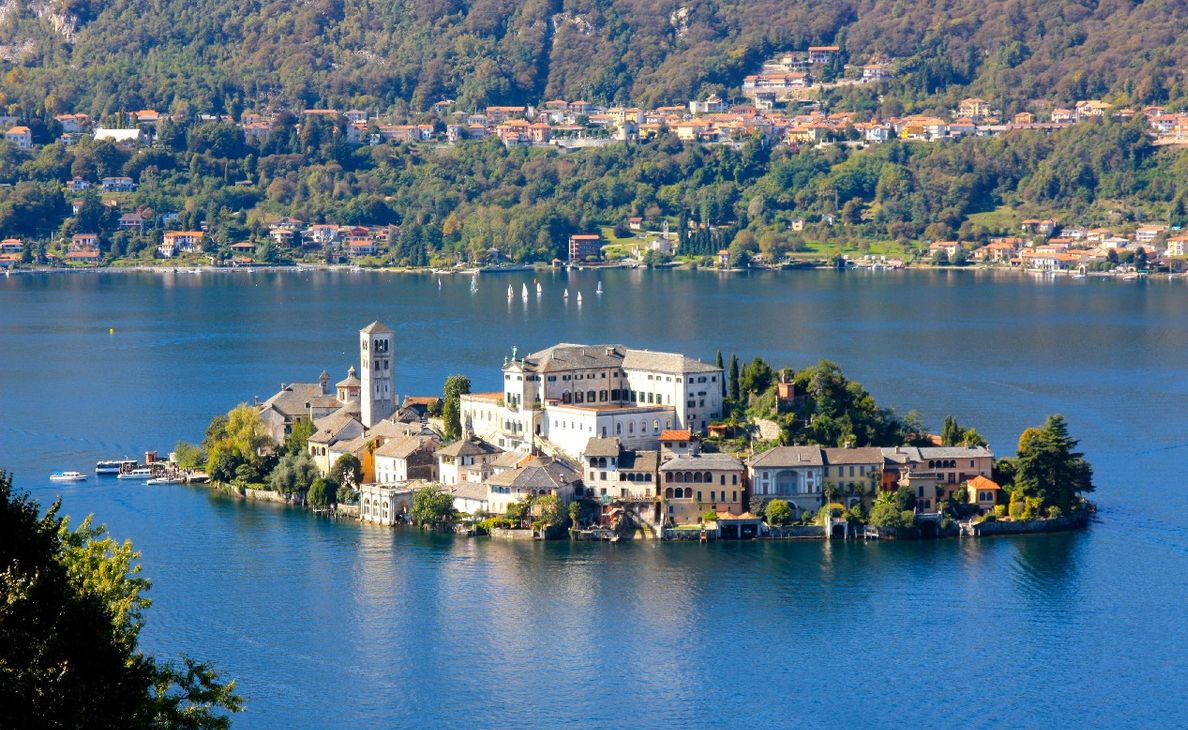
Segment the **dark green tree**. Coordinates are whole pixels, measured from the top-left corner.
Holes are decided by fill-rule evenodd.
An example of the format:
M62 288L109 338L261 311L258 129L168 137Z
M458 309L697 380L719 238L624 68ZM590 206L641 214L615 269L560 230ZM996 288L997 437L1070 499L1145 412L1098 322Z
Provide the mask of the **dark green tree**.
M0 727L98 727L219 729L229 727L229 715L244 707L233 682L223 682L210 666L185 657L176 665L159 662L139 651L138 640L150 602L144 595L151 583L140 575L139 556L130 542L118 543L101 527L93 527L90 516L72 530L57 501L41 516L39 505L26 495L13 493L10 476L0 470L0 597Z
M443 401L442 410L446 440L454 440L461 437L462 431L460 400L461 395L470 393L471 385L469 378L456 374L447 377L443 387Z
M729 367L729 398L736 403L740 400L740 377L738 361L736 354L732 354Z
M1042 428L1026 430L1020 438L1018 454L1015 460L1016 472L1014 483L1017 490L1026 496L1040 498L1044 506L1055 506L1067 513L1072 507L1078 495L1094 491L1092 468L1079 452L1074 451L1079 442L1070 437L1065 419L1060 415L1048 416Z
M362 482L364 476L362 464L357 456L348 453L340 456L331 467L329 471L329 478L338 484L357 488Z

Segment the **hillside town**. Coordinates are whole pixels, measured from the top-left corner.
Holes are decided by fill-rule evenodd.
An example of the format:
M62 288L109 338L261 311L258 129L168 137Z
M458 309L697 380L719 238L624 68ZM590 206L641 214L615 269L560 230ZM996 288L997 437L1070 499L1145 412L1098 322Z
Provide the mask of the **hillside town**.
M1047 104L1005 118L990 100L966 97L946 114L913 114L883 118L823 110L816 93L826 87L879 84L895 78L897 60L877 57L860 64L840 65L840 46L814 46L777 55L742 81L738 103L712 95L680 105L644 109L556 99L530 105L460 110L447 98L416 119L396 120L364 109L323 109L243 111L238 117L202 114L198 120L236 126L248 144L261 144L309 124L322 124L350 145L417 144L449 145L468 139L496 139L506 146L539 146L571 150L632 142L669 134L684 142L738 146L751 141L770 147L872 146L895 140L911 143L935 143L969 136L990 137L1023 129L1050 132L1108 117L1124 121L1141 116L1155 145L1188 145L1188 114L1159 107L1117 108L1097 98ZM191 218L193 229L181 227L181 212L133 202L142 180L134 175L75 176L59 181L76 223L72 232L48 243L0 233L0 269L42 266L91 267L113 262L111 237L124 234L150 238L152 258L166 264L252 266L288 261L385 265L392 256L402 226L306 221L290 216L271 216L252 240L212 240L209 219ZM1140 221L1109 230L1043 220L1023 220L1018 236L1000 236L988 241L926 241L912 254L918 264L1007 266L1036 271L1109 271L1122 275L1160 266L1173 273L1185 269L1183 231ZM84 113L58 113L53 118L54 136L35 141L32 129L14 115L0 115L4 143L25 151L54 141L69 146L87 140L110 143L128 151L145 151L160 145L159 136L172 119L169 113L146 109L109 115L99 121ZM621 228L638 240L605 255L605 231L581 231L570 236L568 260L553 263L606 263L608 258L633 264L662 262L698 254L677 244L679 220L638 216L622 222ZM790 266L796 257L747 256L744 262L724 251L706 265L730 268ZM463 268L516 264L493 246L481 259L456 263ZM867 265L907 266L911 259L884 256L852 261ZM808 225L833 226L835 214L825 214L820 220L791 222L792 233ZM689 221L694 230L706 223Z
M971 517L1004 514L1003 489L991 479L996 461L988 446L896 445L832 448L810 445L767 445L739 450L721 447L724 369L683 355L607 345L560 344L523 356L513 350L501 365L502 391L460 395L460 438L447 441L435 414L438 398L398 398L394 365L395 333L378 320L359 331L360 370L353 368L336 384L326 371L313 383L290 383L255 407L275 448L283 445L304 418L313 421L306 451L324 478L344 459L359 464L357 519L383 525L406 523L419 490L437 490L449 496L454 511L468 524L514 512L517 504L538 515L545 496L585 517L575 529L583 534L678 539L689 537L830 536L814 523L825 509L827 531L844 509L870 509L879 494L910 492L918 524L939 526L947 502L961 501ZM803 521L804 530L769 523L753 512L776 499L787 505L790 521ZM778 397L790 403L802 397L791 383L781 383Z

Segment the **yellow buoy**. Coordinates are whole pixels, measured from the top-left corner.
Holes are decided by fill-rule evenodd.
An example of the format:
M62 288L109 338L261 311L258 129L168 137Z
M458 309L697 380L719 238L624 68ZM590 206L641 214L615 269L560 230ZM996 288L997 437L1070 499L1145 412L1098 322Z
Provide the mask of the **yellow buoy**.
M114 335L115 330L113 329L115 328L109 328L109 335Z

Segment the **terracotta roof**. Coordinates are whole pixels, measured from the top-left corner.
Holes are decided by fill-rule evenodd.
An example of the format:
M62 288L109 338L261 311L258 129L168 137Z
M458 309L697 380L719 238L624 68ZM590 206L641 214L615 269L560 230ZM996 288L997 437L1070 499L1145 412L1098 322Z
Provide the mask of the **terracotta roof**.
M997 483L981 475L979 475L969 480L968 479L968 484L978 490L999 490L1002 488Z
M659 439L661 442L672 441L690 441L693 437L691 429L666 429L661 432Z

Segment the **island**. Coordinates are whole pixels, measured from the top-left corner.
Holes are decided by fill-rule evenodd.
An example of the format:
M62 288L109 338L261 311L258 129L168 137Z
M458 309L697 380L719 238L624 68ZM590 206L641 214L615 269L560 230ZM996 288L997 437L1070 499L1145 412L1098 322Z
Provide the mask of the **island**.
M524 538L711 540L720 539L854 539L970 536L1077 529L1086 526L1095 507L1084 496L1094 490L1092 470L1059 414L1021 433L1015 455L997 459L983 435L948 416L939 434L930 433L914 410L899 417L827 360L799 370L773 368L759 357L743 365L733 354L727 366L720 351L712 364L682 354L608 345L559 344L523 356L513 347L501 364L502 391L472 393L469 377L446 376L442 396L398 396L394 330L376 320L358 332L359 365L334 384L326 370L313 382L285 384L275 395L213 417L200 444L179 442L170 457L154 467L166 480L200 482L235 496L301 505L316 513L388 526L409 525L464 533Z

